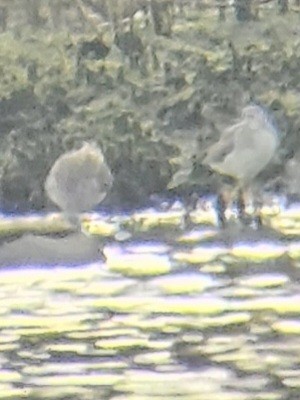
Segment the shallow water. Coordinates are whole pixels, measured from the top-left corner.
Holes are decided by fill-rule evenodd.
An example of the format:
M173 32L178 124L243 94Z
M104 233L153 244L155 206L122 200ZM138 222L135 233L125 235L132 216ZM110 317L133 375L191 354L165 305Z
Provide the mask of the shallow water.
M299 365L300 345L300 304L299 287L300 245L297 226L300 216L298 207L284 211L274 207L263 210L263 227L261 231L242 228L235 220L226 231L216 227L216 217L213 208L207 205L191 213L188 223L184 225L185 211L179 206L167 211L148 210L134 214L102 217L95 215L88 217L82 225L90 235L101 235L107 260L74 266L66 254L66 265L25 265L14 268L3 266L0 273L0 350L0 398L9 399L135 399L233 399L298 399L300 383ZM42 217L29 218L2 221L2 233L9 225L27 226L23 230L40 231L43 224L50 230Z

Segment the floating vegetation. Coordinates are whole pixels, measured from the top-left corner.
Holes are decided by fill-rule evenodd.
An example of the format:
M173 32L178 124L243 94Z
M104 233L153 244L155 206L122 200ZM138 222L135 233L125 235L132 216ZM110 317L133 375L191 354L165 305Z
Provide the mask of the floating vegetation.
M238 245L233 247L230 252L229 255L233 257L233 263L236 262L246 261L247 262L262 263L262 262L275 260L284 255L287 250L285 246L281 245L277 246L273 243L261 243L255 244L251 243L244 245Z
M136 277L161 275L171 272L171 262L167 257L163 256L148 254L122 254L117 255L113 255L107 256L107 266L111 271L118 272L125 276L136 276Z

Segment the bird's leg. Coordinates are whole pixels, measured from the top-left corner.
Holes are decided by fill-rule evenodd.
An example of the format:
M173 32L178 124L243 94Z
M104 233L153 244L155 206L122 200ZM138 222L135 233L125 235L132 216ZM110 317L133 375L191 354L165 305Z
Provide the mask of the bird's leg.
M253 224L256 229L260 229L262 226L263 225L262 222L261 210L263 205L263 200L260 192L259 194L257 189L256 191L255 189L255 194L253 202L253 209L254 207L253 214Z
M221 228L225 228L226 226L227 221L226 212L228 209L231 200L231 196L229 194L228 190L221 190L218 195L217 200L216 208L217 212L217 216L218 224Z
M260 207L258 211L255 215L254 218L254 222L256 229L261 229L263 225L260 211Z
M257 192L249 189L249 187L245 188L240 187L238 191L237 206L238 212L238 216L241 222L247 225L251 225L252 227L259 228L262 224L261 218L260 211L262 204L261 198Z
M247 220L246 207L247 202L246 199L244 188L240 187L238 188L237 199L237 205L238 219L244 223Z
M222 227L223 229L226 225L226 220L225 216L226 206L222 193L219 193L217 200L217 206L216 204L217 212L218 225Z
M72 230L77 231L81 231L81 219L79 214L68 212L64 213L64 215L67 222L69 223Z
M184 230L186 229L190 229L191 228L193 224L191 218L191 212L195 211L197 207L197 205L199 198L197 194L193 192L189 197L188 199L188 203L186 204L184 204L184 214L182 219L182 223L181 225Z

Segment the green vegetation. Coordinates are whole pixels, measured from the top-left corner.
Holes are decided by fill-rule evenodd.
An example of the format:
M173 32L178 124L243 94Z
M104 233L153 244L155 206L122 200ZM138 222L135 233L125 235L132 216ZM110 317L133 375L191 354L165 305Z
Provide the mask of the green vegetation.
M145 204L152 193L166 194L170 190L181 196L196 190L199 194L217 190L221 177L212 174L201 164L207 147L217 139L220 132L239 112L241 106L253 99L261 102L271 109L284 135L282 150L278 160L267 169L260 178L270 186L279 175L286 158L299 148L298 132L300 125L298 114L300 74L298 66L300 48L298 8L294 6L280 16L275 6L263 5L253 10L249 21L237 21L236 10L227 7L224 21L220 21L217 8L201 5L170 8L161 7L159 11L169 28L157 33L150 15L129 15L130 23L123 21L130 6L121 9L116 0L111 3L110 15L101 2L93 8L90 2L81 1L71 2L29 1L27 11L20 8L19 0L14 0L1 7L8 12L0 42L0 114L1 118L0 193L2 209L19 211L44 208L46 200L43 191L43 182L52 163L61 153L79 145L82 140L96 140L102 147L115 178L113 190L105 202L121 207ZM97 43L97 40L107 46L108 54L83 51L83 43ZM132 41L122 46L113 44L116 29L119 35L132 30ZM131 8L141 9L143 2L131 1Z

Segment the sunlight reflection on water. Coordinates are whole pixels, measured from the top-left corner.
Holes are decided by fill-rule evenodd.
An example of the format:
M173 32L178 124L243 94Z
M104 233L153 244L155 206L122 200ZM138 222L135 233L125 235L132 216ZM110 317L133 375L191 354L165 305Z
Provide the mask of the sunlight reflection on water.
M187 399L248 399L258 393L262 396L272 393L272 377L285 381L286 391L300 384L299 376L290 376L289 371L296 370L300 352L298 315L299 311L299 241L297 236L287 236L266 226L261 232L245 229L234 224L222 233L208 218L194 217L204 222L184 228L179 217L174 218L174 211L161 213L148 210L131 215L105 216L94 214L85 218L84 223L91 236L88 240L100 242L107 260L99 258L90 262L64 265L63 258L53 266L34 263L12 268L2 267L0 274L0 339L1 359L0 398L14 398L93 399L100 394L102 398L127 399L173 398L175 394ZM32 227L39 223L39 233L43 224L38 215L21 220L6 218L3 230L12 225ZM268 225L273 218L297 221L299 216L294 209L271 214L266 212ZM65 255L68 261L76 243L76 251L86 256L91 252L75 240ZM64 233L54 237L58 242L50 250L59 253L62 239L72 234L60 227ZM130 233L122 242L113 238L118 229ZM61 223L54 215L47 223L51 231ZM253 386L249 385L252 375L260 377ZM113 391L119 393L118 397L109 395ZM194 211L194 215L202 213L201 209ZM23 246L22 250L28 253L30 249ZM42 253L47 258L45 248ZM272 375L268 372L272 365Z

